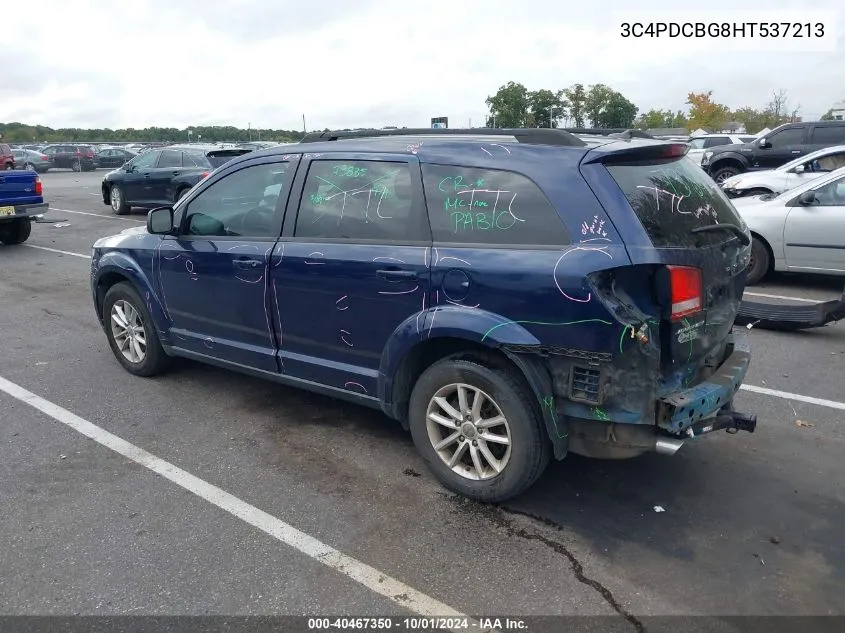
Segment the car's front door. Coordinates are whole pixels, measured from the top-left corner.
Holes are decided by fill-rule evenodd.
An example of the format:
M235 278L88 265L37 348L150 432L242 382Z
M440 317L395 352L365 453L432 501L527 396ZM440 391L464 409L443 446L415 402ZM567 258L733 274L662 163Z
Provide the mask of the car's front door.
M286 375L370 397L377 397L379 366L386 346L396 332L404 328L403 336L423 337L419 316L429 303L431 233L425 211L418 158L408 154L334 154L309 160L302 164L294 189L299 194L296 214L292 200L285 224L284 237L274 252L271 272L274 305L281 327L281 357Z
M762 169L772 169L797 158L806 152L805 136L806 132L805 126L796 126L774 132L766 137L767 147L761 147L758 142L754 153L753 162L756 167Z
M158 158L159 151L149 151L140 155L131 161L126 167L121 175L121 185L123 189L124 196L124 200L129 203L140 203L148 201L146 189L148 185L148 175L155 164Z
M176 347L189 352L268 372L279 372L276 334L271 313L274 308L268 282L270 256L281 230L284 208L297 161L270 156L238 165L236 169L222 173L186 200L177 210L178 235L164 238L157 252L155 271L165 309L170 321L170 332Z
M792 205L786 219L784 230L784 238L786 262L790 270L822 272L845 272L845 174L812 189L816 199L810 204L800 205L797 200L787 203Z

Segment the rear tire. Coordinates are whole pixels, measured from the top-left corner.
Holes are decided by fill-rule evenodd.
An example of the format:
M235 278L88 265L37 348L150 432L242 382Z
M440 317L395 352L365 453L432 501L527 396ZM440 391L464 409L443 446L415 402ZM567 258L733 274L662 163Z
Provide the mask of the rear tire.
M761 281L770 271L771 263L771 257L767 247L759 238L752 238L752 242L751 257L747 271L747 276L746 285L754 285Z
M148 310L135 288L129 282L121 282L111 287L106 294L103 304L103 320L107 338L116 358L126 371L136 376L149 377L162 373L169 367L171 360L164 351L160 343L156 329Z
M72 164L71 169L72 167L72 171L77 172L81 172L82 170L82 166L80 161L79 160L75 160Z
M128 213L130 209L125 200L121 186L115 184L110 187L109 194L109 202L113 212L117 215L123 215Z
M4 165L4 169L7 170L13 170L14 168L14 164L12 163L7 163Z
M742 173L738 168L731 166L727 166L719 169L714 172L712 177L714 181L718 184L720 184L729 178L737 175Z
M0 223L0 242L6 245L16 245L24 242L31 236L31 220L28 218L19 218L8 222Z
M439 361L424 371L414 386L409 403L409 424L415 446L434 475L447 489L480 502L495 503L514 497L529 488L545 470L551 455L551 448L539 410L514 371L506 368L485 367L470 358L451 357ZM463 390L465 395L465 411L459 411L458 390ZM509 444L485 440L485 437L508 438ZM473 405L477 397L482 397L483 408L475 409ZM455 452L460 455L451 468L447 461L455 457ZM503 422L491 426L490 421L502 418ZM443 397L450 406L442 407ZM459 415L449 414L449 407ZM494 458L496 466L487 456Z
M30 171L34 171L38 172L34 164L29 162L28 162L24 164L24 169Z
M183 198L190 190L190 187L184 187L177 192L176 200L175 201L177 202Z

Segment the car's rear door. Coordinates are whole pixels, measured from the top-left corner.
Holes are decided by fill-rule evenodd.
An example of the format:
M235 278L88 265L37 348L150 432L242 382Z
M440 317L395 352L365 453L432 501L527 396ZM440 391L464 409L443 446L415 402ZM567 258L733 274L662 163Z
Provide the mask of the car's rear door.
M148 203L171 204L175 199L172 194L172 189L171 185L174 178L179 176L183 170L183 164L182 151L165 149L161 151L160 155L156 164L145 176L146 182L145 196Z
M281 357L286 375L372 398L376 398L380 363L388 341L402 325L413 321L428 305L431 234L425 210L418 157L408 154L333 153L303 160L295 186L298 206L287 215L282 240L274 252L271 272L275 313L281 328ZM405 335L412 336L411 325Z
M666 308L660 320L661 362L665 379L682 377L689 381L707 364L722 353L744 290L750 247L742 242L751 241L746 226L720 188L689 159L672 154L683 150L683 146L654 145L640 149L630 148L588 156L581 168L623 239L633 264L653 265L652 293Z

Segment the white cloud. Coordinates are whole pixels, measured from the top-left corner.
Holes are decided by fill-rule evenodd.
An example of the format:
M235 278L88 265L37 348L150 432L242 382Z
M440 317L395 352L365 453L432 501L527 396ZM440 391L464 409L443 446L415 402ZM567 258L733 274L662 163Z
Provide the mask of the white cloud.
M305 113L309 128L397 125L426 126L431 116L449 116L451 126L480 123L486 113L485 98L510 79L524 83L529 89L565 87L574 83L608 83L641 107L684 109L687 92L713 90L715 99L732 107L764 105L774 89L788 89L791 102L809 116L823 114L833 102L845 98L838 80L845 70L845 60L839 52L797 50L794 42L780 42L781 51L737 50L737 42L697 42L681 39L650 41L621 39L618 12L632 13L624 0L587 5L546 1L432 0L412 4L391 0L226 1L154 0L132 2L40 0L34 7L14 4L4 7L4 46L0 53L0 121L16 120L53 126L112 127L178 126L208 123L298 129ZM845 24L841 0L805 2L743 1L743 12L759 20L777 19L778 11L800 9L804 21L835 15ZM676 5L660 0L642 0L632 14L642 22L671 19ZM712 0L706 10L682 13L704 21L726 21L736 2ZM838 46L842 41L830 23L827 30Z

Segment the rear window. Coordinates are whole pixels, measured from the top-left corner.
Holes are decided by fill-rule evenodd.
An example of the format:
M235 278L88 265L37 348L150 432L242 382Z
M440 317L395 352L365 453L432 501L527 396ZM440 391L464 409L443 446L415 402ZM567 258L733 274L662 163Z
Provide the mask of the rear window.
M734 237L726 231L691 233L694 228L721 223L727 223L742 227L743 223L727 198L712 179L697 165L687 157L670 159L608 164L607 169L622 191L655 247L692 247L721 243Z

